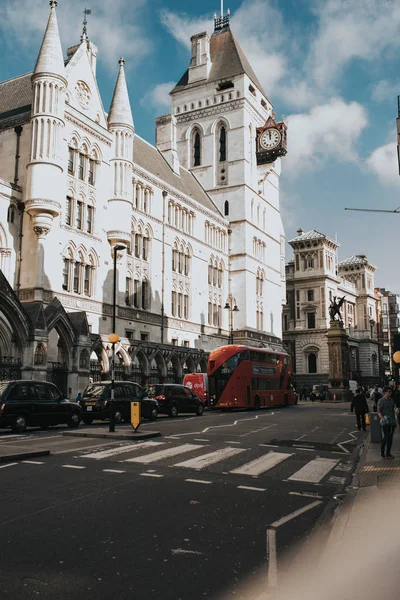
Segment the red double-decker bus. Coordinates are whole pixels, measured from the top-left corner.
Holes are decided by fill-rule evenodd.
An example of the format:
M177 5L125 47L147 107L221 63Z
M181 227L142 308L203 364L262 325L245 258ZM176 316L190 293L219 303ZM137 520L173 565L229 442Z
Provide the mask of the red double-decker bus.
M230 345L218 348L210 353L207 372L209 380L210 405L214 408L245 408L249 409L292 405L296 403L296 396L292 383L292 369L290 357L283 348L276 350L261 348L248 347L240 345Z

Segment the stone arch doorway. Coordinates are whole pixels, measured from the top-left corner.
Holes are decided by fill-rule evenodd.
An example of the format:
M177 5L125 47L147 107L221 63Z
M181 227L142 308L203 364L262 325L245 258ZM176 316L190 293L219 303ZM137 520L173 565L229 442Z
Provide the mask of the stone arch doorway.
M317 373L317 356L316 352L309 352L307 358L308 369L308 373L311 374Z
M200 373L207 373L207 362L206 358L200 358L200 359L197 366L197 372Z
M150 362L150 370L149 375L148 382L153 384L158 383L164 383L166 375L166 367L165 362L161 354L157 352L153 357Z
M183 365L183 374L185 375L191 373L195 373L196 371L196 366L192 356L188 355Z
M47 353L47 373L46 377L47 381L53 382L66 397L68 394L68 376L70 360L70 349L68 343L57 326L56 326L51 329L48 336Z
M167 364L167 375L165 383L174 383L181 384L183 379L182 368L178 356L172 354Z
M131 368L130 375L129 379L143 386L145 385L148 378L148 365L146 357L143 351L139 350L133 357L131 363Z

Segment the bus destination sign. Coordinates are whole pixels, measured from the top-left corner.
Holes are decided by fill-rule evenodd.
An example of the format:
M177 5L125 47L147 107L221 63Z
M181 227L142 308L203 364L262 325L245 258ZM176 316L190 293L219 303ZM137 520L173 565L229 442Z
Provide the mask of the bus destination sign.
M276 375L276 368L271 366L266 366L252 364L252 374L254 375L263 376L267 376Z

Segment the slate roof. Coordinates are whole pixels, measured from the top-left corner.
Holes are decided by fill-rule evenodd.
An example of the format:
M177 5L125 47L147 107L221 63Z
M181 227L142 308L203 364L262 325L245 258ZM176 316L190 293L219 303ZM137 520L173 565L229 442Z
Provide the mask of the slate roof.
M364 255L354 255L344 260L339 263L339 266L357 265L368 265L369 263L367 257Z
M288 242L290 244L294 242L305 241L320 239L326 239L338 245L339 247L339 244L334 240L333 240L324 234L319 232L315 230L311 230L307 232L304 232L301 234L297 236Z
M210 54L212 65L209 76L208 82L215 82L239 75L246 74L261 92L266 96L262 86L252 68L238 42L230 29L225 29L219 32L215 32L211 37L210 44ZM194 87L204 82L202 81L189 84L188 81L189 68L171 92L173 94L188 88Z
M15 112L23 112L23 109L30 110L32 99L32 92L31 79L32 73L30 72L0 83L0 118L5 117L4 113Z
M192 198L206 208L222 216L215 204L192 173L184 168L180 167L180 176L174 173L172 169L161 153L154 147L137 135L134 136L134 147L133 160L136 165L141 168L156 176L167 184L175 188L182 193Z

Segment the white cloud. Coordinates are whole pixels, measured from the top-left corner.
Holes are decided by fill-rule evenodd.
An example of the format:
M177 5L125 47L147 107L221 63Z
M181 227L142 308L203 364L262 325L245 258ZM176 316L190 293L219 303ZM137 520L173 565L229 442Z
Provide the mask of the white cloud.
M157 85L152 89L147 92L142 98L140 102L143 107L147 108L149 107L152 111L157 112L161 111L165 112L165 108L166 109L170 110L171 104L171 99L169 94L175 85L175 82L165 82Z
M184 13L177 13L167 10L163 10L160 14L161 22L175 39L186 47L190 49L191 45L190 39L192 35L205 31L211 34L213 30L213 24L212 19L208 16L193 18Z
M367 117L365 109L356 102L346 103L342 99L336 98L325 104L314 107L307 113L292 115L288 117L288 154L285 159L286 171L293 177L306 170L319 168L330 160L357 162L358 158L356 144L361 133L367 124Z
M369 170L376 174L383 185L399 187L400 183L399 171L397 155L397 144L392 142L377 148L373 151L366 161L366 164Z
M93 6L92 13L88 18L88 31L89 37L99 48L99 60L116 73L118 67L117 62L119 57L123 55L127 61L127 68L136 64L152 49L152 41L145 37L144 29L141 25L141 10L145 8L145 0L98 0ZM48 3L41 0L18 0L18 2L0 2L0 28L4 33L4 38L12 49L17 44L19 49L33 56L32 69L44 34L49 12ZM79 43L82 29L82 3L77 0L64 0L58 5L57 12L58 22L64 55L67 47Z
M397 96L400 92L400 81L395 82L386 80L382 80L377 83L373 86L371 97L377 102L393 101L395 103Z

